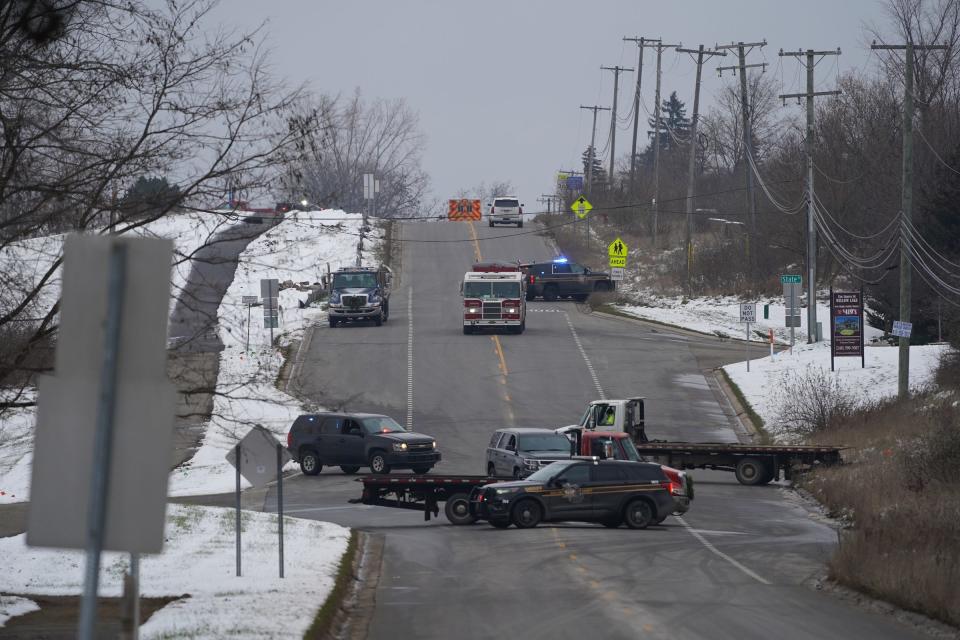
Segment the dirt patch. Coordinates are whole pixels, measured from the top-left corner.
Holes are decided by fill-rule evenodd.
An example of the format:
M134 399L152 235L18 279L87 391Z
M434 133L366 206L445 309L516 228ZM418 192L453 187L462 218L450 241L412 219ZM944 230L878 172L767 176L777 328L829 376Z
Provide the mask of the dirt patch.
M41 609L24 615L11 618L0 630L0 639L37 640L71 640L76 637L79 614L80 600L79 596L39 596L26 594L5 594L26 598L36 603ZM94 635L99 638L115 638L121 630L122 602L120 598L99 598L97 624ZM154 613L169 604L188 596L140 599L140 610L141 624L145 623Z

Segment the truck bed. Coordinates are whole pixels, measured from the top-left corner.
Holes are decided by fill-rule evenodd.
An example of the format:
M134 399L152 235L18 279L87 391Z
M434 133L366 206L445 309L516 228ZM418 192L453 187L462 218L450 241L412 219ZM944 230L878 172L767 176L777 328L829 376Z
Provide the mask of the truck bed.
M680 452L688 451L690 452L707 453L712 451L762 455L779 454L838 454L844 447L805 445L790 446L786 445L762 445L731 443L702 443L655 441L641 443L634 443L639 453L660 453L669 451Z

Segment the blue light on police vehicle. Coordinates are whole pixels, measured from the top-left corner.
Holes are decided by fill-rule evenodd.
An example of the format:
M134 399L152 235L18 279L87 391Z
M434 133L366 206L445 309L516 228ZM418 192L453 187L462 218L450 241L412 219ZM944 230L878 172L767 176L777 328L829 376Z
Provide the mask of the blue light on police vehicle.
M567 261L568 261L566 257L558 257L553 260L553 263L567 263Z

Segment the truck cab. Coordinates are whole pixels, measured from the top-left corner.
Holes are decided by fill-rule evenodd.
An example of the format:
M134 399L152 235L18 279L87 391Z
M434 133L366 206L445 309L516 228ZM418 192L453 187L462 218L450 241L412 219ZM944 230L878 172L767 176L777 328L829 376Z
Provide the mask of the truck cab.
M645 432L645 420L644 405L645 397L636 397L626 399L614 400L596 400L589 404L578 425L585 430L594 430L604 432L625 432L636 444L649 442Z
M514 333L521 334L525 329L526 305L523 275L516 266L504 265L498 263L492 266L484 265L475 265L474 270L466 273L461 286L461 292L463 299L463 334L469 334L485 327L502 327Z
M388 266L382 265L378 267L352 267L342 268L327 276L327 284L329 292L328 311L329 324L332 329L342 322L365 320L372 320L376 326L380 326L389 318L389 301L392 284L392 273Z

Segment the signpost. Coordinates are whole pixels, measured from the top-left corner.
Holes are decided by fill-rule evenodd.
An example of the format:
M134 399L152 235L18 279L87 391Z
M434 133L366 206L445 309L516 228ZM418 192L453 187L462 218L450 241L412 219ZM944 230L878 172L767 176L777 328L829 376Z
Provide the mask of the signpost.
M284 578L283 537L283 503L282 468L292 458L286 449L269 430L259 425L252 428L236 446L227 453L226 460L236 468L236 570L238 578L241 574L241 550L240 479L241 475L257 488L261 488L276 480L278 484L277 502L279 545L279 577Z
M39 378L39 397L26 543L32 546L86 549L85 578L77 636L82 639L94 638L101 553L105 550L130 552L130 586L136 585L137 553L159 553L163 547L167 484L173 434L175 391L166 376L166 341L173 243L169 240L70 235L65 244L59 333L55 357L55 375ZM131 589L126 595L136 601L138 595Z
M897 337L910 338L912 333L912 322L895 321L893 323L892 334Z
M756 321L756 307L755 303L740 303L740 322L746 324L746 336L747 372L750 372L750 356L749 352L750 332L750 324L755 323Z
M831 287L830 296L831 365L831 371L834 371L834 358L848 356L861 357L861 367L865 368L864 334L863 325L863 292L834 292Z
M248 307L248 316L246 330L245 351L249 351L249 339L251 319L251 308L259 303L259 298L256 296L242 296L241 302Z
M799 304L802 282L802 277L798 274L789 274L780 276L785 302L785 327L790 328L790 349L791 355L795 340L795 329L801 326L801 317Z
M618 236L608 247L609 266L611 269L616 268L625 268L628 254L628 247Z
M279 284L278 279L261 279L261 297L263 301L263 308L264 328L270 328L270 345L273 346L273 329L279 327L278 320L278 306Z

